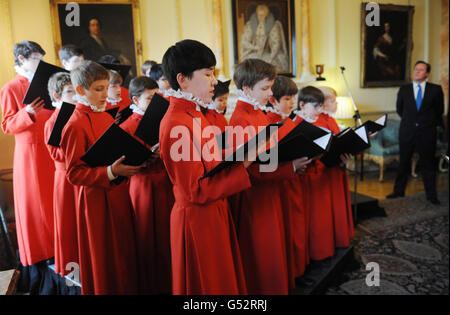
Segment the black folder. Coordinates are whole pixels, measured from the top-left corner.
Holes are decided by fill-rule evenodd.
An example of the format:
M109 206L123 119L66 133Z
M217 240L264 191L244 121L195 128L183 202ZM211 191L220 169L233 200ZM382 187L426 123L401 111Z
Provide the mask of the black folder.
M23 100L23 104L29 104L33 102L39 96L45 103L44 108L51 110L55 110L52 104L51 98L48 91L48 82L51 76L56 73L61 72L69 72L64 69L45 62L41 60L37 68L29 87Z
M341 132L340 134L333 136L332 142L329 151L323 156L321 160L327 167L331 167L338 166L341 162L340 156L343 154L350 154L355 155L371 147L370 141L369 134L365 125L362 125L354 130L350 128L348 128Z
M332 133L305 121L303 121L294 128L274 146L271 150L278 150L278 156L279 162L286 162L305 157L312 158L319 156L327 152L331 144ZM268 154L269 151L265 152Z
M119 112L120 118L118 124L119 125L120 125L126 121L133 113L133 111L129 106Z
M60 147L61 138L62 132L65 126L74 112L76 106L72 104L66 103L64 102L61 107L52 129L52 131L47 144L56 147Z
M235 151L231 153L221 162L215 167L211 170L203 175L201 179L212 177L223 170L233 165L238 162L243 162L243 158L252 150L256 150L256 149L263 141L267 142L273 133L278 128L282 126L282 123L278 123L274 124L270 124L262 130L255 136L245 143L238 147ZM233 141L235 139L230 139ZM256 156L256 160L258 160ZM275 127L277 128L270 128Z
M288 138L286 141L281 141L278 145L278 156L279 162L285 162L292 161L296 159L306 157L310 159L314 158L326 153L331 145L332 136L331 132L327 134L314 140L312 140L308 137L303 134L299 134L293 137Z
M117 71L121 76L123 80L124 83L132 67L131 65L112 64L106 63L100 63L100 65L101 65L107 69Z
M116 124L112 124L105 132L91 147L81 159L91 167L107 166L111 165L124 155L126 158L123 164L133 166L137 166L141 165L151 157L152 152L135 138L126 132Z
M156 93L155 93L141 121L136 130L135 135L136 136L152 147L159 143L159 136L160 124L169 107L169 102L163 97Z
M282 139L281 139L280 143L284 142L296 137L300 134L302 134L308 138L309 140L314 141L322 137L326 136L329 132L320 127L318 127L310 123L305 120L302 121L302 122L297 125L294 129L290 131L288 135L287 135Z
M367 121L362 125L365 125L367 128L369 135L380 131L386 127L388 116L386 113L385 115L384 115L375 121Z
M112 116L113 118L114 119L115 119L117 114L119 110L119 107L117 107L104 111L106 112Z

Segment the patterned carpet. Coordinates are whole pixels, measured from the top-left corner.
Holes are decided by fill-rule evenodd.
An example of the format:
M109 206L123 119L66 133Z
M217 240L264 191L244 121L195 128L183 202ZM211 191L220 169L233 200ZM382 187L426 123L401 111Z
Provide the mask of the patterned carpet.
M361 222L357 230L357 237L354 241L356 259L360 265L350 266L352 270L346 270L328 290L325 294L332 295L392 294L411 295L436 295L449 294L449 193L448 188L439 192L439 198L442 203L439 207L433 206L426 201L423 193L394 200L385 200L380 202L380 206L384 208L387 214L386 218L374 218ZM364 267L370 262L375 262L379 264L380 270L380 287L368 287L365 281L370 272ZM2 238L0 238L0 271L7 270L12 267L6 261L6 248ZM15 236L14 224L9 225L13 243L16 243Z
M355 269L345 271L334 285L328 289L326 295L449 295L449 211L448 188L438 193L442 206L434 206L426 202L424 193L399 199L381 201L379 206L384 207L388 216L384 218L374 218L361 222L358 228L358 236L354 241L356 259L361 264ZM370 274L374 269L366 270L366 265L372 262L379 264L380 276L379 286L367 286L366 277L373 279Z

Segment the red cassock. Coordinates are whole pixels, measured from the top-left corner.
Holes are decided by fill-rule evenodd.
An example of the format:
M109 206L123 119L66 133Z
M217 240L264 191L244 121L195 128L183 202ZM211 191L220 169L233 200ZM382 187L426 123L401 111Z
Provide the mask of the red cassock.
M54 256L53 235L53 198L54 164L47 150L44 140L44 125L53 112L44 108L36 115L29 114L26 110L26 105L21 103L29 86L29 79L19 75L4 86L0 93L0 102L3 116L2 123L2 129L7 134L15 136L14 166L13 177L14 203L18 244L21 262L25 267L50 258Z
M161 159L158 159L140 173L130 178L129 189L131 199L134 211L139 270L140 294L171 294L171 266L170 243L170 214L174 203L173 188ZM143 116L139 114L135 113L120 126L133 136ZM137 137L135 138L144 144L144 142Z
M223 114L218 113L216 110L212 109L209 109L205 111L205 116L211 125L212 125L216 126L220 128L221 132L225 132L225 129L227 125L228 127L228 122Z
M328 184L331 194L332 208L334 224L334 232L336 247L343 248L350 246L350 239L354 237L354 228L350 193L347 172L339 167L334 167L325 169L329 173L330 180ZM315 124L318 126L323 127L331 131L335 134L340 134L340 129L334 118L324 113L320 115L318 120Z
M246 168L241 164L236 165L209 178L201 179L203 175L219 164L220 154L214 134L202 138L202 131L210 125L195 103L187 100L171 97L170 106L161 124L160 135L160 143L161 155L173 186L175 201L171 216L171 241L173 285L173 293L177 295L195 295L202 294L225 295L247 294L245 281L236 234L228 203L225 198L251 186Z
M106 113L96 113L89 107L77 103L76 109L63 131L62 136L61 147L66 158L67 178L75 187L77 195L76 206L80 270L83 294L137 294L137 269L133 212L128 190L128 182L117 185L110 182L107 173L107 167L91 168L80 159L94 143L114 122L111 116Z
M119 112L123 110L132 104L132 102L130 99L130 97L128 89L121 87L121 101L117 103L113 104L109 102L107 102L106 110L115 109L113 108L119 107Z
M280 181L279 186L283 194L281 199L286 235L287 258L289 274L290 286L291 288L295 288L295 278L303 275L306 268L306 240L305 229L306 231L305 212L302 197L302 190L300 186L301 185L298 176L295 176L294 179ZM267 115L270 123L276 123L284 120L282 116L272 112L268 112ZM287 117L287 122L283 125L287 127L288 122L292 127L296 125ZM280 130L279 139L280 141L286 134L282 135Z
M317 260L321 260L333 256L335 252L335 247L333 221L331 194L328 185L330 178L325 166L321 161L313 161L304 173L299 175L303 197L303 203L305 211L305 215L308 244L306 260L308 264L310 259ZM293 120L297 125L304 120L298 116Z
M249 294L254 295L264 294L265 295L288 294L289 286L289 270L287 265L286 236L281 200L285 195L281 190L279 184L281 180L290 180L295 178L292 162L280 164L275 172L260 172L260 165L255 163L249 169L252 180L252 187L244 191L236 197L232 205L236 223L241 253ZM245 134L244 141L255 135L259 128L263 128L269 124L269 120L264 112L239 99L230 122L230 126L243 128L250 132ZM242 143L233 143L235 147Z
M75 202L75 193L74 186L70 184L66 177L66 166L64 153L61 148L47 145L48 150L54 162L55 166L53 203L54 225L55 268L55 272L64 276L72 271L68 263L78 263L78 249ZM50 118L46 123L44 131L46 143L50 137L53 127L60 109L56 109Z

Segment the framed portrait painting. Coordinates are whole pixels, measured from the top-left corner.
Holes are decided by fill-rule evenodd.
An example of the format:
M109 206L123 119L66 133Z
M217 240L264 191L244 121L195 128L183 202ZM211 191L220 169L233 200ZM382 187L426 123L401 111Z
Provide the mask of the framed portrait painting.
M79 0L75 2L68 0L50 0L54 38L56 53L63 45L72 44L82 48L86 59L97 61L102 56L107 55L111 55L120 60L121 64L132 65L131 72L128 78L136 76L142 62L142 47L140 33L138 6L138 0Z
M251 58L261 59L276 66L279 73L291 76L296 76L296 48L294 0L232 0L233 10L234 41L235 55L235 63Z
M366 22L366 17L367 13L366 8L367 3L362 3L361 10L361 87L366 88L402 86L410 81L411 69L411 56L413 45L412 41L414 6L386 5L380 4L380 21L379 25L368 26Z

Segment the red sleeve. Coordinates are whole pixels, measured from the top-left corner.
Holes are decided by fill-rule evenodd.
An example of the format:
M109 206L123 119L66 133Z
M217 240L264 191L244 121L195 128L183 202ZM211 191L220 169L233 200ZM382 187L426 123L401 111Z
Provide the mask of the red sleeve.
M173 144L179 140L166 136L161 136L161 156L168 172L175 181L175 185L182 189L187 200L192 203L199 204L204 204L223 199L227 197L235 194L243 190L250 188L251 184L248 174L242 163L239 164L210 178L200 179L204 174L206 170L203 161L173 161L170 155L170 151ZM191 134L189 143L191 150L193 147L195 151L194 155L201 156L201 153L193 143Z
M69 122L64 129L62 137L61 146L62 149L66 158L67 178L71 184L81 186L90 186L108 189L112 187L107 174L107 167L100 167L92 168L82 161L81 158L89 148L88 136L85 130L81 124L72 124Z
M2 128L5 133L11 135L17 134L22 132L26 130L35 123L34 117L25 110L26 105L22 104L18 96L13 89L9 87L6 87L0 91L0 101L3 119L2 120Z

